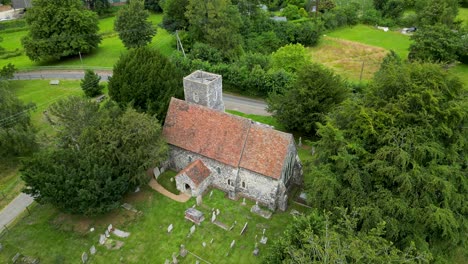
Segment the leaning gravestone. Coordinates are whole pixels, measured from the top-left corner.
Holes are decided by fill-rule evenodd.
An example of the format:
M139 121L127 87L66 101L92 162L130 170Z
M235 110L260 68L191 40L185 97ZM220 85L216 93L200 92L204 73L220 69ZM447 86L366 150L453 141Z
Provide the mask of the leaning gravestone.
M90 249L90 254L92 255L96 254L96 250L97 251L95 246L93 245Z
M185 247L186 246L182 244L180 247L180 251L179 253L181 257L185 257L186 256L188 252Z
M84 251L81 257L82 263L86 263L88 260L88 254L85 252Z
M172 255L172 263L174 264L178 264L177 254L174 252Z
M196 228L196 227L194 224L190 229L190 234L193 234L195 232Z
M170 233L171 233L171 232L173 229L173 224L170 224L167 229L167 232Z
M110 234L108 230L106 230L105 233L105 237L108 238L110 237Z
M203 205L202 204L202 195L200 195L196 197L196 202L197 206Z
M106 240L106 236L101 234L99 240L99 244L103 245L104 244Z
M216 219L216 214L213 210L211 221L212 222L214 222Z
M242 230L241 229L240 235L243 235L246 229L247 229L248 223L249 222L246 222Z
M205 247L206 247L206 242L202 242L202 246Z
M235 240L233 240L230 245L231 250L233 248L235 244Z

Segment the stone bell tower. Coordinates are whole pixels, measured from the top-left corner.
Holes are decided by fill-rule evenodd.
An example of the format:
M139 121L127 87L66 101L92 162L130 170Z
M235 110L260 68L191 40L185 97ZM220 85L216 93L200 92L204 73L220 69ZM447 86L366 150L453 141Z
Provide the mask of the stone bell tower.
M212 109L217 110L224 112L225 109L222 94L222 76L215 74L198 70L183 78L185 100L189 102L194 103L205 106Z

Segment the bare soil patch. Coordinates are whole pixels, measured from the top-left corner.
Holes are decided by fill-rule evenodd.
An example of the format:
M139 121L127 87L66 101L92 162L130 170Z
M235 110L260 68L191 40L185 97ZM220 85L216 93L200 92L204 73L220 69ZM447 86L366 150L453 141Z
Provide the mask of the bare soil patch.
M330 37L324 37L320 44L316 47L308 49L312 57L312 61L320 63L334 70L337 74L354 81L359 81L362 67L363 67L362 80L370 80L379 68L383 58L387 55L388 51L383 48L367 45L361 43Z

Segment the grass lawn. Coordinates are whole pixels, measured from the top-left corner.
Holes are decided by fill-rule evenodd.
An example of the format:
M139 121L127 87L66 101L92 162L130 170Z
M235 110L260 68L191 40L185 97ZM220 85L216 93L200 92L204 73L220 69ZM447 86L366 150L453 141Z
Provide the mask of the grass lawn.
M207 195L203 197L203 205L196 208L204 213L206 220L199 226L191 237L187 237L192 223L184 219L184 211L196 203L193 198L186 203L175 202L144 186L141 192L129 195L125 200L143 212L140 217L120 208L105 216L89 218L62 214L49 206L37 206L32 210L32 215L18 222L16 226L2 238L3 250L0 255L0 263L8 263L17 251L27 256L40 258L41 263L79 263L81 254L95 244L98 253L90 258L90 263L162 263L171 257L173 252L179 252L179 246L183 243L190 252L212 263L260 263L262 257L269 251L269 247L281 234L285 226L292 220L290 212L277 212L268 220L249 212L254 202L247 200L247 206L242 206L240 201L232 201L226 198L226 194L215 189L211 198ZM110 239L117 239L126 242L120 250L109 250L98 244L99 236L111 222L115 227L132 233L129 238L117 238L112 235ZM221 212L217 219L229 226L237 223L231 231L226 231L210 222L212 208L218 208ZM259 240L265 227L268 240L267 246L259 243L260 256L256 257L252 254L255 244L255 237ZM197 259L189 253L185 259L179 259L180 263L194 263ZM301 212L306 212L305 208L293 205L289 206ZM174 227L172 233L167 234L167 228L172 223ZM240 235L242 228L247 221L248 226L244 234ZM230 250L230 243L236 240L234 248ZM90 227L95 227L97 231L89 232ZM204 241L207 247L201 246Z
M333 70L339 75L354 82L360 82L361 70L362 68L362 80L364 81L371 80L374 74L380 67L381 62L388 52L386 49L368 45L353 41L329 37L328 36L322 38L317 46L308 48L312 58L312 61L320 63Z
M387 32L382 31L370 26L360 24L355 26L349 27L345 27L329 33L327 35L331 37L339 38L347 40L354 41L369 45L383 48L387 50L393 50L399 55L403 58L406 58L408 54L408 48L411 42L408 36L402 34L398 32L391 31Z
M99 33L106 33L101 43L97 49L88 54L82 54L83 66L88 67L111 67L115 64L122 52L126 52L126 50L113 28L115 17L110 17L99 20ZM36 68L42 66L53 66L78 68L82 66L79 56L75 56L54 62L43 62L41 63L30 61L23 51L23 55L7 59L0 59L0 67L12 62L17 68L21 69ZM175 41L174 37L164 29L157 27L157 34L149 45L158 49L165 55L169 55L174 51ZM23 49L21 43L21 38L29 32L25 30L23 31L2 34L3 41L2 46L8 50ZM149 19L156 27L162 20L162 14L151 14Z
M457 19L464 21L464 25L467 26L468 26L468 8L461 8L460 6L459 11L457 17Z
M19 176L19 172L20 164L19 160L15 159L11 160L6 160L2 159L0 162L0 210L4 208L9 203L20 193L24 185Z
M167 170L160 175L159 176L157 180L158 183L162 185L165 189L175 194L179 194L180 192L178 189L177 191L175 179L171 181L177 174L177 172L171 170Z

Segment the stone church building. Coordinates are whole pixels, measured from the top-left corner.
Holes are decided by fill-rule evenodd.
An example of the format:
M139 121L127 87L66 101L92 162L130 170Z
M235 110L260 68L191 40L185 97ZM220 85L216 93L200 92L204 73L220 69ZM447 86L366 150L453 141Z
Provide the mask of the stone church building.
M170 147L169 167L179 172L175 179L178 190L194 196L200 195L210 186L225 191L231 199L246 197L267 206L272 210L278 209L286 211L289 187L302 182L302 168L297 152L294 140L291 134L278 131L269 126L241 117L224 112L224 106L222 94L222 76L201 71L197 71L184 78L185 101L172 98L170 104L163 129L163 133Z

